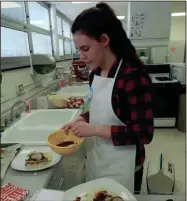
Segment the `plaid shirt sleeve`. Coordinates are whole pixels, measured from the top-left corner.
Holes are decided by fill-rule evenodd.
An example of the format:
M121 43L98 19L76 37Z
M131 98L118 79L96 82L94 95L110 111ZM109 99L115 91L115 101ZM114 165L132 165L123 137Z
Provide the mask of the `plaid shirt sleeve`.
M89 112L87 112L79 116L82 116L88 124L89 122Z
M128 118L125 123L126 126L111 126L111 136L114 146L132 145L136 145L138 140L141 144L148 144L152 141L154 128L153 124L152 89L152 84L150 79L148 75L136 69L130 68L129 72L127 67L127 72L124 74L125 78L117 80L117 87L122 86L122 82L124 87L124 92L127 97L127 103L128 111L123 111L127 114ZM115 108L119 110L121 109L120 105Z

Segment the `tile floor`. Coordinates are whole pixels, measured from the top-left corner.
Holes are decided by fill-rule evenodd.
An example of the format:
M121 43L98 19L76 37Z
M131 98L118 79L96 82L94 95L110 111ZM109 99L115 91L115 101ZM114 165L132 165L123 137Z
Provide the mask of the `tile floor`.
M167 128L162 129L158 128L159 129L155 129L154 137L152 142L148 145L146 145L146 159L144 167L144 173L142 185L141 193L145 193L147 192L146 183L146 179L145 181L146 175L147 165L149 161L159 157L162 152L163 156L169 160L174 164L175 172L176 185L175 190L176 193L181 192L185 192L185 173L186 155L185 157L186 152L186 148L185 139L186 133L182 132L177 129L165 129Z

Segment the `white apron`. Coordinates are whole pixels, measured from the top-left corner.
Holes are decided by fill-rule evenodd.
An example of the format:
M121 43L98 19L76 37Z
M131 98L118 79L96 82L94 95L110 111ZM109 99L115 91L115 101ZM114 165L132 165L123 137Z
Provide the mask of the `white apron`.
M135 163L136 147L135 145L125 146L114 146L112 140L107 139L99 137L91 137L86 139L86 149L87 153L86 168L86 181L94 180L95 179L105 177L112 178L116 180L132 192L134 192L134 181ZM112 93L116 77L120 68L122 60L120 62L114 78L108 78L95 75L92 85L93 91L93 95L90 104L90 109L89 113L90 117L90 124L101 125L119 125L126 126L115 114L113 110L111 101L112 99Z

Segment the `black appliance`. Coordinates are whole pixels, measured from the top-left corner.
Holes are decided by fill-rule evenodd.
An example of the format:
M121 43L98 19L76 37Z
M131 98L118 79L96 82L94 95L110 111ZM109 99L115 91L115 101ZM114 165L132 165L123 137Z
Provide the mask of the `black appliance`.
M178 106L180 91L180 84L177 80L170 77L170 71L171 69L169 64L164 64L160 65L145 65L146 70L152 80L154 92L153 99L154 124L155 127L175 127L176 125L176 120L178 113Z

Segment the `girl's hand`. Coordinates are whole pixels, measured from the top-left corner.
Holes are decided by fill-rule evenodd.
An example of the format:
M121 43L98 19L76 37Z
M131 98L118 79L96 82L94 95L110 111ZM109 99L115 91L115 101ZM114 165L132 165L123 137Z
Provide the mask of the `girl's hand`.
M72 128L72 125L77 122L86 122L84 118L82 116L78 116L77 118L63 126L61 129L64 129L66 131Z
M77 121L79 122L75 122L71 124L71 128L70 128L73 133L79 137L87 137L96 136L97 127L85 122Z

